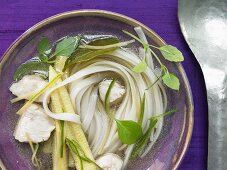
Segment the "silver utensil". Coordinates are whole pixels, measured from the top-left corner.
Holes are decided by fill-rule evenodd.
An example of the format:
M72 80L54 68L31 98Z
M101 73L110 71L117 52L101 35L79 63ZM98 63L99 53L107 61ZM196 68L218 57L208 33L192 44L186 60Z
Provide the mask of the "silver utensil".
M227 99L227 35L227 0L179 0L178 7L178 15L181 29L186 40L201 66L205 79L208 100L209 120L209 128L208 151L208 170L223 170L227 169Z

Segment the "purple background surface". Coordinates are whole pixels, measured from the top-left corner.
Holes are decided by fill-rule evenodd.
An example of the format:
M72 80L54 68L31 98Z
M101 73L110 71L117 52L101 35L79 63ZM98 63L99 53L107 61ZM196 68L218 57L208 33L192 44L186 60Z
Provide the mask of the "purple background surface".
M197 62L185 41L180 30L177 15L177 0L130 0L126 1L122 0L121 1L117 0L69 0L65 1L61 0L8 0L1 0L0 11L0 56L2 56L4 52L14 40L26 30L38 22L50 16L66 11L80 9L102 9L120 13L138 20L152 29L162 37L167 43L175 46L181 50L185 58L183 65L191 85L193 96L195 109L194 116L195 117L194 128L191 142L189 148L179 169L182 170L201 170L206 169L207 147L207 132L208 124L207 107L205 86L203 76L200 68Z

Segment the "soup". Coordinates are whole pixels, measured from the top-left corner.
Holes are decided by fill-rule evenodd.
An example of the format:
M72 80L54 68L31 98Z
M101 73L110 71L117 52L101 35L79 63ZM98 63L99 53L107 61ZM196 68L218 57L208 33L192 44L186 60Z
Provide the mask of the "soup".
M33 154L31 159L34 166L38 168L42 169L42 163L36 155L40 143L44 143L44 147L50 145L53 161L53 169L65 169L72 168L89 170L96 169L117 170L124 169L130 161L139 157L143 158L150 150L159 137L163 124L163 116L174 113L176 108L166 111L167 101L165 89L170 88L174 90L179 90L180 83L177 77L173 74L169 72L167 67L163 64L154 50L159 50L165 59L171 62L179 62L183 61L183 57L180 51L176 48L170 45L159 47L149 44L144 33L139 26L134 29L138 36L132 34L126 31L123 32L128 35L129 41L120 42L117 37L109 35L83 35L67 36L52 44L49 41L47 37L41 38L37 46L37 55L27 61L18 68L14 75L14 81L9 89L17 97L11 100L12 103L22 100L26 100L24 106L16 113L20 115L14 134L15 139L21 142L29 143ZM141 45L136 52L129 47L136 41L140 42ZM156 60L159 65L155 66L153 60Z

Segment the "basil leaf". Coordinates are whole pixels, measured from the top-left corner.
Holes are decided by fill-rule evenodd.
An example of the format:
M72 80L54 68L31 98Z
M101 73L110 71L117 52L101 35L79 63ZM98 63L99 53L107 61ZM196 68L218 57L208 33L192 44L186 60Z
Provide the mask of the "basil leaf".
M99 39L92 41L89 43L88 44L88 45L95 46L101 46L110 45L114 44L119 43L119 40L115 38L111 37L107 37L105 38Z
M142 127L136 122L129 120L116 120L117 125L118 135L122 143L127 144L133 144L141 137L143 133L142 132Z
M45 78L49 77L48 76L49 64L48 64L44 62L29 62L25 63L18 67L18 68L14 74L13 79L16 81L20 80L23 76L31 74L39 74L43 76Z
M86 49L79 48L81 49L77 49L69 58L66 62L66 64L65 68L66 68L77 63L81 62L88 61L100 55L108 53L113 51L117 48L101 49L97 50L91 49ZM114 44L119 42L116 38L110 37L105 38L99 39L89 42L88 45L95 46L101 46Z
M106 54L115 50L117 48L111 48L107 49L94 50L90 49L79 49L75 51L71 57L70 56L66 63L66 67L64 68L66 68L76 63L87 61L88 61L100 55Z
M158 120L158 119L151 118L150 121L149 127L142 137L141 137L135 145L135 147L134 147L130 158L133 159L137 157L140 153L142 151L143 151L149 141L149 139L151 135L151 133L156 124L157 124Z
M166 46L159 47L159 49L161 53L165 59L173 62L180 62L184 60L184 58L182 54L176 47L169 45L164 45Z
M147 67L147 64L145 60L142 60L140 63L135 66L132 70L133 71L136 73L141 73L145 71Z
M42 56L46 56L50 54L51 50L51 45L47 37L43 37L39 42L37 46L37 50L41 57Z
M78 36L74 37L69 37L65 38L61 41L58 43L57 43L55 51L54 56L65 56L69 57L75 50L78 46L80 41L80 37Z
M174 90L179 90L180 83L178 78L173 74L169 73L167 73L162 76L163 83L169 87L170 88Z
M143 43L139 38L132 34L128 32L123 30L123 32L131 37L132 37L142 44L145 50L149 50L158 62L163 69L164 66L166 74L163 76L162 77L164 83L169 87L175 90L179 90L180 83L177 77L168 73L168 70L159 58L158 56L150 47L160 50L161 53L165 59L174 62L180 62L184 60L184 58L181 52L175 47L170 45L166 45L161 47L159 47L149 44ZM133 68L133 71L139 73L143 72L146 68L147 67L145 63L145 61L141 61L138 65ZM156 81L151 85L147 89L147 90L153 86L158 81L161 76L161 74Z

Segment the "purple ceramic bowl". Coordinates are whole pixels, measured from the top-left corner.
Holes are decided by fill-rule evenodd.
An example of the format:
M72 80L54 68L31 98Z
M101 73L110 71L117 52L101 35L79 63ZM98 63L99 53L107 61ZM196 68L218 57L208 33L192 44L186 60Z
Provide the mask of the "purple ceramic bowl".
M31 164L31 152L28 145L17 142L13 137L13 133L18 117L15 113L23 103L19 103L12 105L9 100L13 97L8 88L12 82L13 75L17 67L35 54L37 42L41 36L46 36L53 42L64 36L72 34L109 34L114 35L120 38L120 40L125 40L129 38L120 30L124 29L133 32L133 27L138 26L142 27L148 38L149 42L157 46L161 46L166 43L153 31L144 25L128 17L115 13L98 10L82 10L78 11L72 11L56 15L45 20L37 24L28 30L17 39L9 48L4 55L0 65L0 92L1 90L0 100L0 158L5 166L9 170L22 170L35 169ZM193 102L189 84L183 68L180 64L173 64L164 60L163 61L171 72L175 73L179 78L181 84L179 92L167 89L168 103L168 109L175 108L178 110L175 114L171 115L165 117L164 124L160 137L149 153L145 158L135 160L128 165L127 169L134 170L145 170L149 168L157 170L160 169L176 169L179 165L188 147L193 127ZM40 152L38 155L42 159L43 165L42 169L46 170L51 169L51 155L45 155Z

